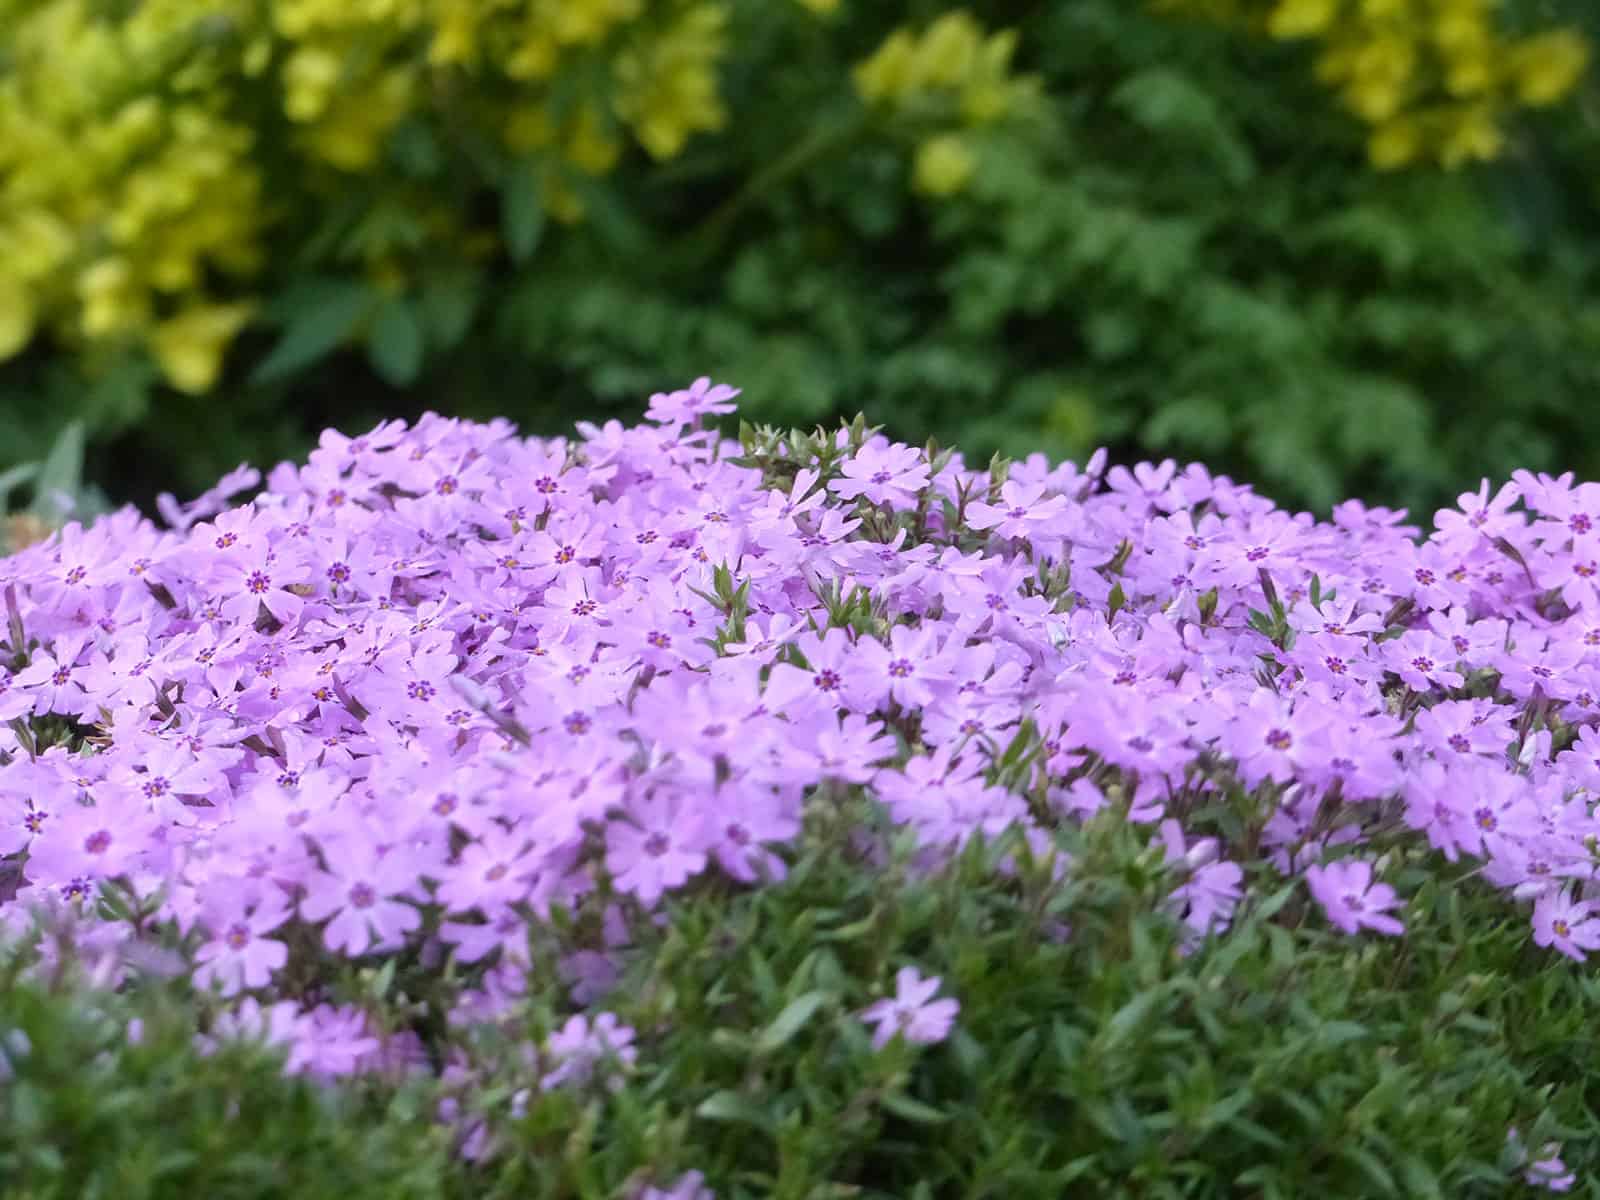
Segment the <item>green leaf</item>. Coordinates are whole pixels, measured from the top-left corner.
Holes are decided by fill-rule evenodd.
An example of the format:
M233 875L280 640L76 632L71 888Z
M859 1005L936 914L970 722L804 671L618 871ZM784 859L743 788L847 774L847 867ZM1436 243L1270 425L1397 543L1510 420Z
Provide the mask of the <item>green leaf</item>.
M429 275L418 295L419 314L430 344L440 349L449 349L459 344L470 328L482 297L483 285L480 273L470 269L456 270L442 269Z
M1146 1021L1157 1004L1165 998L1161 988L1150 988L1136 996L1125 1004L1107 1021L1102 1037L1102 1050L1107 1051L1114 1050L1134 1034Z
M512 164L501 189L501 223L507 250L514 263L525 263L536 250L545 227L546 216L542 200L543 168L536 160L525 159Z
M1341 1152L1341 1157L1359 1168L1366 1176L1377 1191L1388 1196L1396 1194L1395 1180L1383 1164L1373 1153L1359 1146L1345 1146Z
M832 993L821 989L805 993L787 1005L779 1015L762 1033L757 1042L757 1053L769 1054L780 1048L799 1032L818 1009L833 998Z
M903 1119L919 1124L939 1124L948 1120L950 1115L905 1095L892 1093L883 1097L880 1102L884 1108Z
M346 341L359 324L371 311L377 300L376 292L363 281L327 278L315 281L285 293L279 306L285 314L282 335L270 353L257 365L250 378L251 383L259 384L282 380L322 359Z
M696 1115L708 1120L749 1125L769 1131L773 1124L771 1117L748 1099L736 1092L726 1089L715 1092L695 1108Z
M381 377L392 386L405 387L415 382L422 366L424 354L424 332L415 307L403 297L395 297L386 301L379 309L368 333L367 346L369 361Z
M67 425L58 436L45 460L40 466L35 480L34 499L31 512L45 520L54 521L67 515L81 490L85 431L82 421L74 421Z

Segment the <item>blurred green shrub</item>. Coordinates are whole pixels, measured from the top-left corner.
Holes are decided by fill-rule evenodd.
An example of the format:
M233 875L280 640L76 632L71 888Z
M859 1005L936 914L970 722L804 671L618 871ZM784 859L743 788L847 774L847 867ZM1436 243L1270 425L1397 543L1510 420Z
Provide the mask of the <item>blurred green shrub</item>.
M1529 465L1600 475L1600 423L1587 402L1600 362L1594 167L1600 165L1593 85L1579 80L1588 45L1553 3L1493 6L1473 0L1088 0L984 5L981 21L948 3L764 0L0 0L0 464L39 459L67 420L90 430L90 472L119 498L204 488L234 463L296 455L324 424L355 426L432 407L471 416L508 415L535 429L634 411L651 390L708 372L743 385L747 416L802 425L863 408L887 416L891 432L960 443L968 452L1141 453L1201 457L1290 501L1324 505L1346 493L1426 508L1486 474ZM1547 105L1576 85L1578 100L1536 115L1517 110Z

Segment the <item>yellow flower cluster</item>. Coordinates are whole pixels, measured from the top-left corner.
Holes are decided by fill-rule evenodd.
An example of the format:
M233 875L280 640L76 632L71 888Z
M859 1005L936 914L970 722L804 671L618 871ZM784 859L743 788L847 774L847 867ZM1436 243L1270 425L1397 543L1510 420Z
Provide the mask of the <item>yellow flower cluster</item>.
M1589 63L1589 45L1578 32L1556 29L1518 38L1505 30L1496 11L1498 0L1230 0L1231 12L1217 10L1217 0L1155 0L1162 7L1181 8L1217 19L1240 18L1258 24L1268 35L1280 39L1314 39L1321 44L1316 68L1319 79L1336 89L1347 107L1371 127L1368 145L1371 162L1380 169L1395 169L1428 159L1450 168L1497 157L1505 145L1504 118L1516 108L1547 106L1571 92Z
M4 0L0 5L7 54L0 69L0 359L18 353L42 325L71 345L143 334L179 386L206 387L214 380L222 346L244 320L245 308L216 298L215 277L248 275L260 262L261 180L252 160L253 131L230 118L215 86L223 66L214 35L196 34L182 18L187 0L145 0L121 23L106 23L85 0L44 3Z
M854 80L858 93L867 104L892 114L903 115L940 127L920 141L914 167L912 185L925 194L948 197L965 187L977 165L970 143L960 130L987 125L1018 112L1037 96L1037 79L1012 75L1011 65L1018 39L1013 29L990 34L964 9L942 14L919 34L906 29L895 30L871 57L856 66Z
M727 45L721 0L138 0L0 0L0 360L19 354L41 330L70 345L133 344L148 348L173 386L199 393L215 384L227 347L252 314L250 283L287 214L282 195L334 195L348 190L350 177L380 173L393 133L412 116L434 116L499 144L505 154L548 158L557 169L542 172L544 205L558 220L580 220L583 204L562 180L564 169L600 176L618 165L629 137L655 159L671 158L698 132L720 129L727 119L718 95L717 70ZM460 229L461 217L426 194L386 185L388 202L404 205L429 236L481 250L485 231ZM406 273L394 247L378 245L361 249L375 283L392 285Z

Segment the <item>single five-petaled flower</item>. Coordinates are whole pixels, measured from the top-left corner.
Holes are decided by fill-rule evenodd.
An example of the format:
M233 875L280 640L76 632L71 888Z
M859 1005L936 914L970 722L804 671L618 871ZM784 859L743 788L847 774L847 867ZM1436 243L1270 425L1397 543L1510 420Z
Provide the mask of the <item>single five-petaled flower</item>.
M1323 865L1315 865L1307 869L1306 876L1311 892L1332 923L1347 934L1354 934L1364 927L1385 934L1396 935L1402 933L1404 927L1400 921L1386 914L1400 903L1394 889L1387 884L1373 883L1371 863L1347 859Z
M882 1049L897 1033L913 1044L935 1044L948 1036L959 1009L959 1002L949 998L933 1000L941 984L940 977L922 978L917 968L908 966L900 969L896 977L896 995L875 1002L861 1013L862 1020L876 1026L873 1041L874 1049Z

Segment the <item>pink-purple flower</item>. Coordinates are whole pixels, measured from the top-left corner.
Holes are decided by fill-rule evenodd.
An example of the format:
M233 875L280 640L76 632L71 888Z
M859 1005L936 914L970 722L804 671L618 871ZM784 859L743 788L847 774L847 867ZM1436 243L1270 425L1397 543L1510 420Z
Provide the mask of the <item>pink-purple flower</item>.
M1314 865L1306 869L1306 880L1312 894L1332 924L1347 934L1355 934L1363 928L1390 935L1400 934L1404 927L1399 920L1387 914L1401 905L1393 888L1387 884L1373 882L1372 864L1360 860L1342 859L1325 865Z
M916 966L900 968L895 977L896 994L873 1003L861 1013L862 1020L874 1027L873 1047L880 1050L898 1035L913 1044L925 1045L940 1042L948 1036L960 1007L958 1001L951 998L933 999L942 984L939 977L922 978Z

